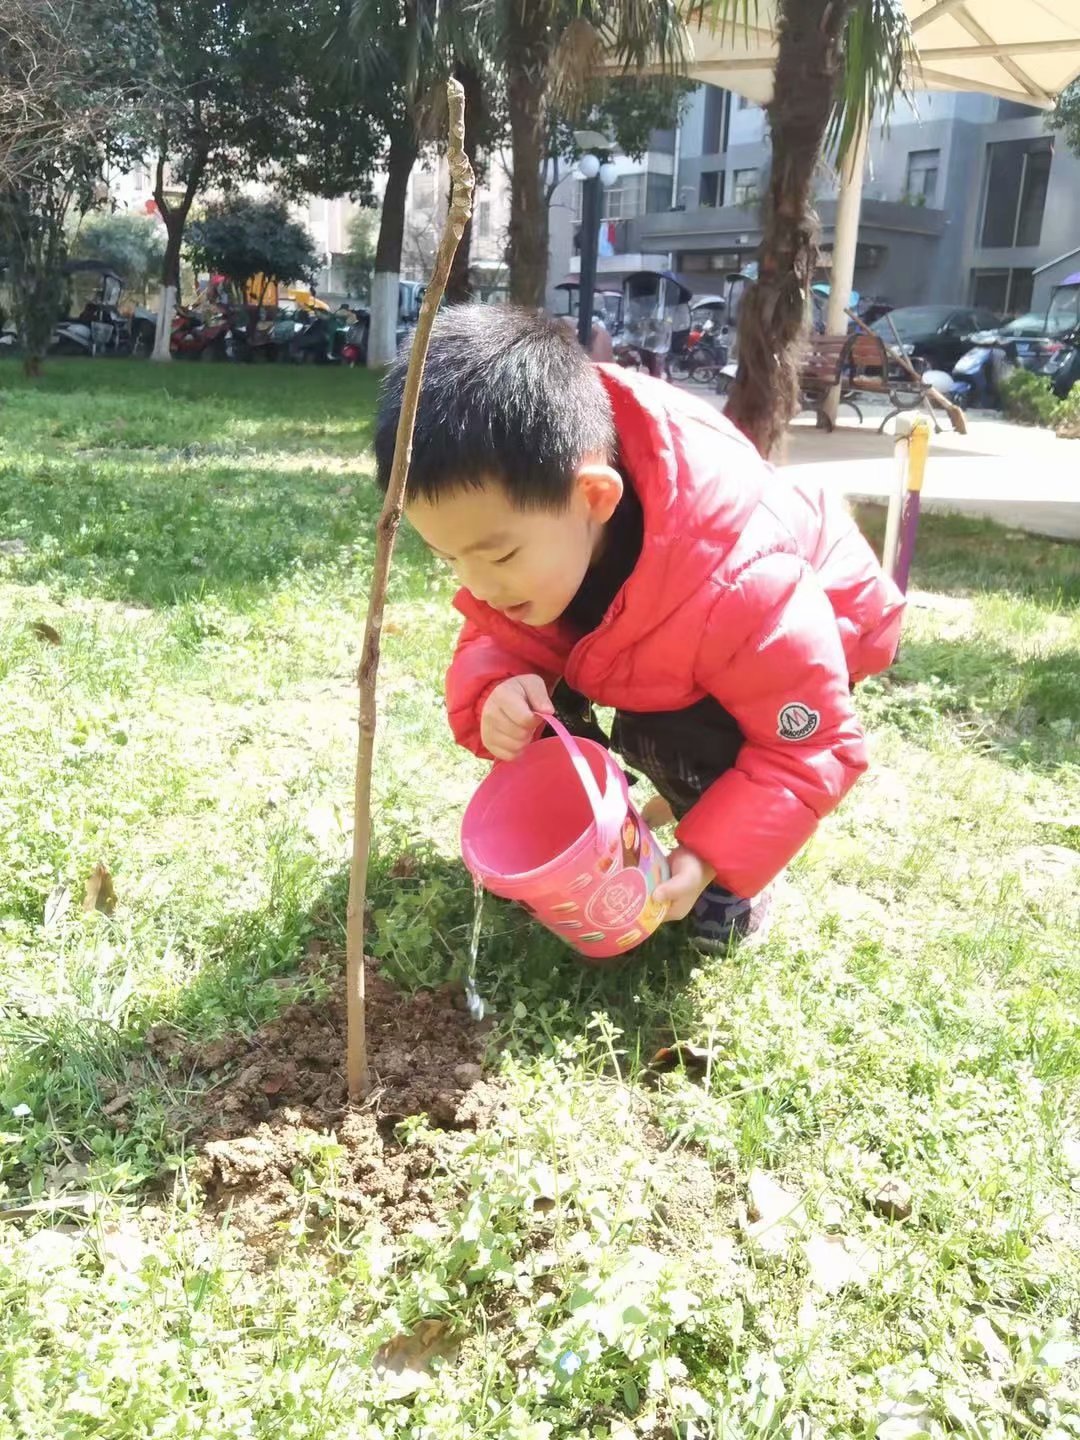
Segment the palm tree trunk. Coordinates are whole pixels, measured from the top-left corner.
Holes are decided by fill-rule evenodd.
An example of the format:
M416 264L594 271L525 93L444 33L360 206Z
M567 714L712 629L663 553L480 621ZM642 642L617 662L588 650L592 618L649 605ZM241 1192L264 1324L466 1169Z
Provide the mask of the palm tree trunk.
M778 16L778 49L773 98L768 107L773 159L764 212L758 280L741 303L738 329L739 366L726 411L766 457L770 454L798 409L798 344L804 328L806 299L817 260L817 217L812 206L812 188L842 64L845 23L855 0L781 0Z
M480 136L484 133L487 122L486 106L483 84L479 73L469 65L463 64L456 67L455 73L465 92L465 122L464 151L474 175L477 169L477 157ZM472 287L469 273L472 225L471 213L451 265L445 293L446 302L451 304L466 303L472 298Z
M367 363L370 368L378 368L393 361L397 348L398 288L404 232L407 187L418 153L417 143L411 123L407 121L392 136L387 163L387 181L382 204L371 291L371 309L368 340Z
M528 0L517 0L510 7L507 30L507 96L511 129L512 158L511 215L509 231L509 299L513 303L539 309L544 303L547 275L549 228L549 212L544 196L543 171L546 158L547 111L546 86L550 44L546 34L545 7Z

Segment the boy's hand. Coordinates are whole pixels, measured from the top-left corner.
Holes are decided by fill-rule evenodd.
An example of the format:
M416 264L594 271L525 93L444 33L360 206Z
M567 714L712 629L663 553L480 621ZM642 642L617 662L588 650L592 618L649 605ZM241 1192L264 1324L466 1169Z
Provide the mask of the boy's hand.
M689 914L702 893L715 878L715 870L691 851L678 846L669 856L671 875L670 879L657 886L652 897L654 902L667 904L669 908L664 922L673 922L681 920Z
M539 675L530 674L511 678L496 686L485 701L481 714L481 739L486 749L498 760L511 760L517 757L531 741L543 717L555 713L544 681Z

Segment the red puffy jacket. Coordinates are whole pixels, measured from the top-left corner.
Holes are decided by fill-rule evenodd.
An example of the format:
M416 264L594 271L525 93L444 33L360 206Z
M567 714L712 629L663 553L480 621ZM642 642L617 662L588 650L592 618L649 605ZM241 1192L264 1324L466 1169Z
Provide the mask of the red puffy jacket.
M715 868L719 882L738 895L753 896L790 861L867 766L864 737L853 707L850 682L888 667L897 648L903 602L839 499L799 482L795 471L776 472L718 410L661 382L600 366L613 408L622 465L643 506L645 542L637 565L598 628L577 640L562 621L539 629L517 624L461 589L454 602L466 619L446 681L450 724L459 743L487 759L480 736L480 709L495 683L533 671L553 685L559 677L597 704L633 711L675 711L711 695L735 718L745 738L735 765L710 786L678 826L677 839Z

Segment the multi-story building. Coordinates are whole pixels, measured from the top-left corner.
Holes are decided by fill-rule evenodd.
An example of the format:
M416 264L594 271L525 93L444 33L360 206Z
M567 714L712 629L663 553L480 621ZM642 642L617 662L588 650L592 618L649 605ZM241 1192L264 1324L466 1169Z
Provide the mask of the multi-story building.
M900 304L971 301L1009 314L1044 305L1052 285L1080 262L1080 161L1060 136L1048 133L1042 112L984 95L939 93L917 95L913 108L900 101L887 130L875 126L870 142L854 282L856 290ZM668 264L700 292L721 290L724 276L754 258L761 238L759 198L767 182L770 157L765 114L761 107L708 84L693 93L674 137L659 136L656 150L641 162L636 190L617 196L618 222L603 235L618 253L600 258L600 275ZM836 205L836 178L823 166L815 198L822 225L821 278L828 280ZM558 248L553 221L552 281L579 263ZM665 194L655 167L666 160L671 189ZM580 179L565 182L580 192Z

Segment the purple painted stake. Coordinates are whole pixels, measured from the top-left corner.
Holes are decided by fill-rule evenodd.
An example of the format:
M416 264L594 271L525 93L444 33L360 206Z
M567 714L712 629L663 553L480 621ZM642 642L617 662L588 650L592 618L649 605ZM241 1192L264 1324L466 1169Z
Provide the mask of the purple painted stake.
M929 446L929 426L921 416L913 420L905 439L907 452L895 558L889 565L892 577L902 592L906 593L908 585L918 529L922 489Z

